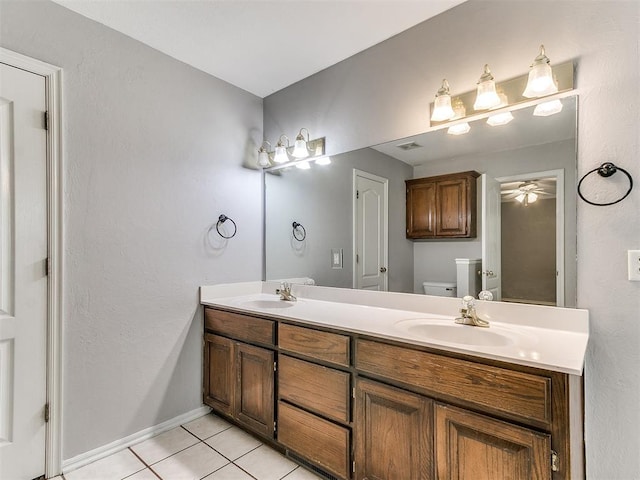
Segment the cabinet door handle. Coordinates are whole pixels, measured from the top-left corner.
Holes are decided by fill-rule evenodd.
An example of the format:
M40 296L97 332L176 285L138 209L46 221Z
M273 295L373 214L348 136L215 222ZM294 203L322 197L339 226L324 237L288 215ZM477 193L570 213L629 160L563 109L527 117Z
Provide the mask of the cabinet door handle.
M385 267L381 267L380 270L381 273L383 273L387 272L387 268Z

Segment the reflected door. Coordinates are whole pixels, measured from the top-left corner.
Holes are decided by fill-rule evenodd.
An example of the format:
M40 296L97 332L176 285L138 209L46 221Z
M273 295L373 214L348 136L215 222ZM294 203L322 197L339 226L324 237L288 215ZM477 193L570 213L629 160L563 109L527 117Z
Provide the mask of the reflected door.
M46 386L47 252L46 167L46 132L44 128L44 112L46 108L45 78L4 64L0 64L0 479L36 478L45 473L45 432L44 409L46 398Z
M497 180L482 173L481 179L482 201L482 274L482 290L486 290L491 291L494 300L500 301L502 297L501 286L501 194L500 185Z
M354 169L354 288L372 290L387 291L388 287L387 257L388 252L388 180L365 172Z

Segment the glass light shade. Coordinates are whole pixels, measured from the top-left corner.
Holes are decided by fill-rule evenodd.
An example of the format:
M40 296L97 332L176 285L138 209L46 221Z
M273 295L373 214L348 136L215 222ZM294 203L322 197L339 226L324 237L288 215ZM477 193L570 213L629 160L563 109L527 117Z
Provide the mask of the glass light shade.
M535 193L531 192L527 194L527 197L528 203L533 203L538 199L538 195Z
M515 200L521 203L524 201L526 195L523 193L515 197Z
M544 46L541 44L539 55L534 59L529 72L527 85L522 95L528 98L536 98L556 93L558 89L554 79L552 70L549 58L546 56Z
M562 111L563 105L559 98L551 101L538 104L535 108L533 114L535 116L548 116L556 114Z
M431 121L443 121L452 119L455 114L451 104L451 97L449 91L449 85L446 79L443 79L443 82L435 97L434 103L434 107L431 118Z
M268 167L270 163L269 160L268 152L262 148L258 151L258 165L261 167Z
M304 170L307 170L311 168L310 165L311 164L307 161L303 161L295 164L298 169Z
M321 165L329 165L331 162L331 158L329 157L323 157L316 160L315 161L316 164Z
M499 96L496 91L494 78L491 74L488 65L485 65L483 74L480 78L477 85L477 94L474 106L474 110L486 110L498 106L501 101Z
M286 151L286 147L279 143L276 147L275 149L274 162L277 163L285 163L289 161L289 158Z
M447 133L453 135L462 135L468 133L470 130L470 126L469 124L465 122L466 123L462 123L455 125L454 125L448 128Z
M510 111L505 112L490 116L487 120L487 124L491 126L500 126L505 125L512 121L514 118Z
M296 158L302 159L308 157L309 153L307 149L307 143L300 134L296 139L294 144L294 148L291 155Z

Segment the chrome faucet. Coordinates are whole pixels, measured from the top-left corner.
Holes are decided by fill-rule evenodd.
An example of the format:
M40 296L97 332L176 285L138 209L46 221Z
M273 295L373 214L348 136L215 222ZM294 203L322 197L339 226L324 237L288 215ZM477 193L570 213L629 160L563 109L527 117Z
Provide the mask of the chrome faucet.
M455 323L480 327L489 327L489 322L478 317L475 308L475 301L474 297L469 295L462 298L462 307L460 311L461 315L455 319Z
M281 282L280 288L276 289L276 294L280 294L280 299L284 301L296 301L297 299L291 292L291 284L287 282L283 282L282 284Z

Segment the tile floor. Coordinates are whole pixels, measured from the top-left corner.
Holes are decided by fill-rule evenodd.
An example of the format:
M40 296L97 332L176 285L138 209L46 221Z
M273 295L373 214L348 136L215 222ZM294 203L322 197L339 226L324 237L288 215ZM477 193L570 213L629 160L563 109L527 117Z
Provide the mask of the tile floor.
M52 480L189 480L193 479L220 480L319 480L320 478L241 430L213 414L209 414L181 426L165 432L93 463L67 473Z

